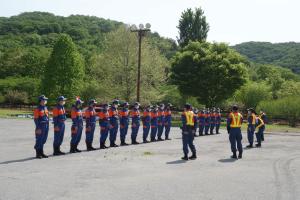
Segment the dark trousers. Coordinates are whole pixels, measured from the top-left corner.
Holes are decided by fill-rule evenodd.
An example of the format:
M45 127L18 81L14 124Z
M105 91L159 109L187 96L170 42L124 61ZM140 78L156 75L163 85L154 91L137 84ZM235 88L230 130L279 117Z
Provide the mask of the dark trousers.
M247 130L248 141L250 145L253 145L254 135L255 130L255 126L250 124L249 123Z
M63 141L65 129L65 124L64 122L60 122L62 123L55 124L54 131L54 138L53 147L56 148L60 147Z
M215 127L215 123L213 121L210 125L210 134L214 134L213 133Z
M261 144L263 132L264 132L264 126L259 128L257 133L256 134L257 143L260 144Z
M96 123L89 123L91 124L87 124L86 127L86 143L92 144L94 136L94 134Z
M150 129L150 123L145 123L143 126L143 141L146 141L148 137Z
M43 150L44 144L46 143L48 136L49 127L49 123L42 123L42 124L37 127L36 126L35 135L35 139L36 139L34 148L37 150Z
M169 138L169 135L171 127L171 121L167 121L169 122L165 122L165 137L166 139Z
M238 148L239 153L242 153L243 152L242 141L242 137L241 128L230 128L229 138L231 146L231 150L233 153L237 153L236 152Z
M125 142L127 133L128 131L128 123L123 123L125 124L121 124L120 127L120 138L121 142Z
M152 141L156 139L157 131L157 125L151 125L151 136L150 136Z
M217 123L216 126L216 134L219 134L220 123Z
M189 147L191 151L194 154L196 154L196 149L193 143L194 139L194 135L195 131L193 127L189 126L188 125L185 131L184 129L182 135L183 151L186 156L189 152Z
M115 123L111 123L111 127L109 131L109 139L111 144L115 144L117 136L118 128L119 124L118 126L118 122L113 122Z
M109 129L108 125L101 126L100 124L100 144L104 144L105 143L109 133Z
M81 139L83 129L83 125L79 124L73 124L71 128L71 144L74 145L78 145Z

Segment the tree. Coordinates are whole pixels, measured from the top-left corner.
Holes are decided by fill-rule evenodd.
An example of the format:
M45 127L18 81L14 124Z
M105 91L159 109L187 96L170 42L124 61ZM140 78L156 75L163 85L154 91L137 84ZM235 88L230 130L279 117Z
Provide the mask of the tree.
M172 62L171 75L171 80L173 84L177 85L180 92L184 95L197 97L200 102L208 106L212 106L228 98L245 83L247 76L246 66L249 64L245 59L225 44L221 43L217 43L209 44L211 43L190 42L187 46L177 53Z
M108 34L105 43L105 51L96 57L93 65L89 67L89 73L93 74L93 78L107 86L107 90L110 90L105 94L109 94L111 98L118 97L127 101L131 101L135 100L136 94L137 68L137 54L138 50L137 35L131 32L124 25L117 30ZM141 78L141 101L143 104L158 100L161 95L158 89L160 85L165 83L166 78L165 71L169 64L166 58L160 53L158 49L150 45L150 44L146 37L143 38L142 49Z
M239 102L240 102L247 108L251 108L249 107L256 108L259 103L264 100L268 100L271 99L271 94L270 90L271 90L269 86L268 86L264 83L263 82L259 83L252 82L248 82L246 85L242 86L242 88L236 92L235 97L235 99Z
M43 93L47 95L52 99L58 98L56 96L62 95L67 96L69 99L80 94L83 85L84 73L84 67L83 60L71 38L67 34L62 34L54 46L52 53L47 63L45 70L44 76L42 81L42 85Z
M201 42L206 41L207 36L209 29L209 25L206 21L206 17L204 16L204 12L201 8L197 8L193 11L192 9L188 9L183 12L179 21L179 24L177 28L179 29L179 33L178 44L182 47L186 46L189 42L190 41L199 41Z

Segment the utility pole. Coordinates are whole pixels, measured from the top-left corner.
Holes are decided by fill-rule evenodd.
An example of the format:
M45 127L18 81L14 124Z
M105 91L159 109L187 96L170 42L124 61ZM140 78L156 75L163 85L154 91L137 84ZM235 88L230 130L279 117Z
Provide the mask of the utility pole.
M140 24L139 27L138 29L135 25L132 25L130 28L131 32L137 32L138 34L138 63L137 80L137 99L136 97L137 102L140 102L140 84L141 80L140 76L141 70L141 53L142 37L146 35L146 32L149 32L151 27L151 26L148 22L145 26L145 28L143 24Z

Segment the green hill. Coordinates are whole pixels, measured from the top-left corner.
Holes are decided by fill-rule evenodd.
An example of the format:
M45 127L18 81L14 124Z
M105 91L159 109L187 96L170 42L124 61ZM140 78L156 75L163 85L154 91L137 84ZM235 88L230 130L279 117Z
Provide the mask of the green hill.
M280 66L291 69L293 72L300 73L300 43L291 42L287 43L278 43L274 44L266 42L247 42L243 43L233 46L234 50L235 49L240 53L244 55L249 58L252 62L263 64L270 64Z
M85 65L88 66L90 58L94 55L102 52L106 34L117 29L120 25L124 25L124 23L92 16L72 15L68 17L56 16L54 14L42 12L27 12L19 15L7 18L5 17L0 17L0 78L5 78L9 76L22 76L37 77L41 71L42 72L53 45L60 33L65 33L70 35L77 46L80 52L85 57ZM159 49L164 56L171 59L177 48L176 42L174 40L161 37L158 33L149 33L148 36L151 44Z

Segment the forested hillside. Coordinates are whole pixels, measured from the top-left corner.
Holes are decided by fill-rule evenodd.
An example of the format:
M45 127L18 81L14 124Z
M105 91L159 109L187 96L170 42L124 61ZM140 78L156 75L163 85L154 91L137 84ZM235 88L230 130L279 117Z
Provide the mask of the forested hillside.
M297 73L300 73L300 43L291 42L287 43L280 43L274 44L266 42L248 42L239 44L232 47L240 53L244 55L249 58L253 62L264 64L270 64L284 67L288 68Z
M7 101L4 96L10 95L21 96L28 96L28 101L20 100L20 102L32 102L34 98L40 91L40 82L44 74L45 67L55 43L62 33L70 36L75 44L79 52L83 56L85 71L86 87L90 87L91 76L95 74L95 66L99 64L100 55L107 51L107 47L111 45L109 40L123 40L123 35L116 35L112 38L111 34L126 26L124 23L106 19L91 16L73 15L68 17L56 16L50 13L38 12L29 12L7 18L3 17L0 18L0 102ZM159 56L166 58L168 60L176 53L177 46L174 40L161 37L158 33L148 33L146 38L143 43L144 47L153 50L158 50ZM131 33L132 46L137 47L138 41L135 33ZM133 51L132 60L133 58L132 67L136 67L137 53ZM168 68L170 64L164 64L163 68ZM131 50L136 51L136 47ZM101 69L102 65L96 69ZM127 30L128 35L131 32ZM101 83L101 80L96 81Z

